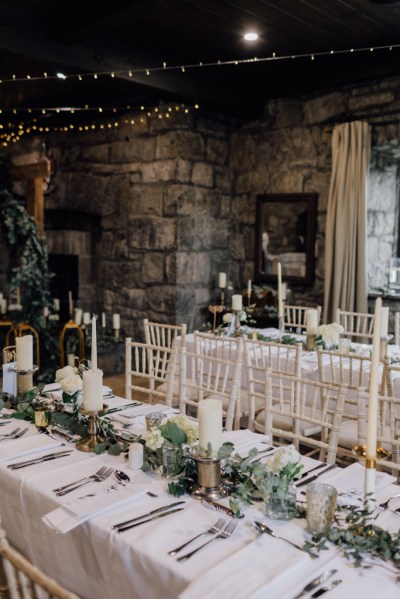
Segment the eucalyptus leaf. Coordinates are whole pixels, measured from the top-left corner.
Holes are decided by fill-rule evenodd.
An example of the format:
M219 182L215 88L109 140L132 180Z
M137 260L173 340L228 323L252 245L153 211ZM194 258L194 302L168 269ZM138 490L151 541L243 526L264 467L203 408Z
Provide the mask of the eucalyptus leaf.
M166 424L160 426L159 429L163 437L167 440L174 444L179 445L187 442L187 438L186 434L176 423L168 421Z
M122 449L120 445L117 443L113 443L115 444L111 444L108 448L108 454L113 456L117 456L120 455Z

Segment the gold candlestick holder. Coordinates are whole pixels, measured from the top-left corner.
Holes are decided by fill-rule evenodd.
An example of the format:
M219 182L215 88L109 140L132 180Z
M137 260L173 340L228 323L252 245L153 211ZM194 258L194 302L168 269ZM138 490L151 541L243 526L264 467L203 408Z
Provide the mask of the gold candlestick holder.
M212 333L215 334L216 328L216 320L217 314L222 313L226 306L222 305L210 305L209 304L208 309L213 315L213 322Z
M105 437L99 433L98 427L99 417L107 411L109 405L103 404L102 410L85 410L82 405L79 409L79 412L88 418L88 436L78 440L75 445L77 450L85 452L94 452L96 445L105 442Z
M239 337L241 336L240 331L240 316L241 310L233 310L234 318L235 318L235 322L234 337Z
M26 370L17 370L16 367L11 370L15 370L17 377L17 395L22 397L26 393L34 388L33 379L33 374L36 373L39 367L37 365L33 365L32 369Z
M309 351L316 349L315 348L315 339L316 335L314 334L308 334L307 332L306 339L306 344L305 349Z
M365 459L367 458L367 446L365 445L356 445L353 449L353 453L355 453L357 457ZM386 460L386 459L390 458L390 452L385 449L381 447L377 447L376 450L376 459L382 459ZM376 464L376 460L372 460L375 462Z
M203 499L209 499L214 500L222 498L228 495L229 493L228 489L221 483L221 459L214 457L205 457L200 454L200 449L198 446L191 449L190 454L197 464L197 483L191 491L191 495L196 498Z

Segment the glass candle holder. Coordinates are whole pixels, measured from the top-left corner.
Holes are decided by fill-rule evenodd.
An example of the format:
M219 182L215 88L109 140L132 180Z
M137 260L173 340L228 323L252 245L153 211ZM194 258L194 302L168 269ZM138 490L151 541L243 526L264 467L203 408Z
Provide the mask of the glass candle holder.
M166 415L162 412L152 412L150 413L145 415L146 431L148 432L158 428L162 423L163 419Z
M183 454L181 445L172 444L167 441L166 440L162 448L162 466L163 476L166 478L171 478L179 474L182 468L182 460Z
M46 427L49 425L50 417L50 411L48 407L49 406L36 406L35 409L35 415L34 413L35 421L35 425L38 427Z
M337 492L333 486L321 483L310 483L307 487L307 526L309 531L313 534L326 534L332 524L336 508Z
M274 474L269 474L266 483L266 515L271 518L274 519L288 520L294 518L296 511L296 489L292 480L288 480L287 476L281 476Z

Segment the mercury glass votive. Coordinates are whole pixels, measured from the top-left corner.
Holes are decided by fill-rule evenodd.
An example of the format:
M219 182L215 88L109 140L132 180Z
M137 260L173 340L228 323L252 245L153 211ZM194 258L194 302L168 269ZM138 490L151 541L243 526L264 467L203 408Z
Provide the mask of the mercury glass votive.
M326 534L332 524L336 508L337 492L333 486L321 483L310 483L307 487L307 529L313 534Z

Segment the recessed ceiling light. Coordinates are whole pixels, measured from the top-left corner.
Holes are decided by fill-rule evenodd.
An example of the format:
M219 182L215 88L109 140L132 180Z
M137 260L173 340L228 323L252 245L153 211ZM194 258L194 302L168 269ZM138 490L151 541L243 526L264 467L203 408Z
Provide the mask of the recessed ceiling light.
M56 74L58 78L62 79L66 79L66 75L61 72L57 72L57 74Z
M258 34L254 32L248 32L243 35L245 36L243 36L246 41L254 41L258 39Z

